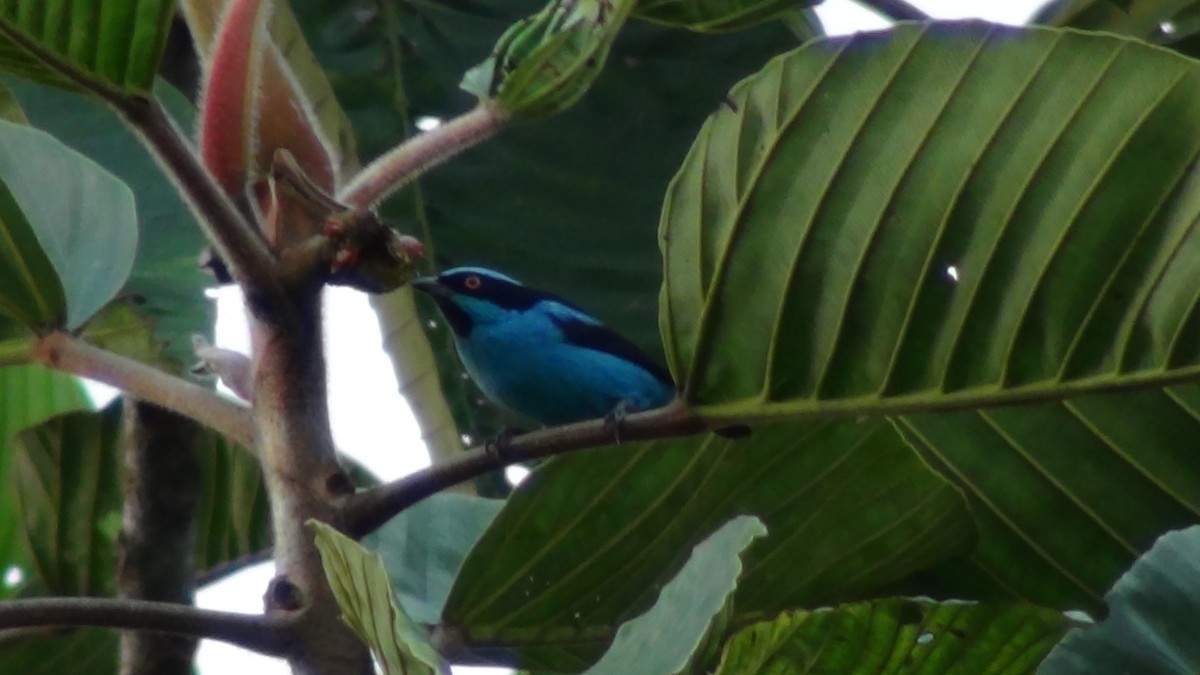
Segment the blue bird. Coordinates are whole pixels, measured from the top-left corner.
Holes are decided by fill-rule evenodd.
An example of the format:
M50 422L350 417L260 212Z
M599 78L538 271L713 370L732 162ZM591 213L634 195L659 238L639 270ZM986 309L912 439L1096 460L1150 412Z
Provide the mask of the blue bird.
M481 267L459 267L411 282L414 288L431 295L453 332L458 353L469 374L491 402L547 426L605 417L617 421L625 414L664 406L677 396L670 374L644 354L638 347L572 303L550 293L525 286L510 277Z

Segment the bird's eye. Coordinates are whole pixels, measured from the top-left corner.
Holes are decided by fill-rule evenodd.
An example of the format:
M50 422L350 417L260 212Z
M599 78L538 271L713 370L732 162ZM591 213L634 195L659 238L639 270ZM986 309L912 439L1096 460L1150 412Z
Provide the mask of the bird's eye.
M464 287L468 290L477 290L482 286L482 282L480 278L474 274L465 278L463 282Z

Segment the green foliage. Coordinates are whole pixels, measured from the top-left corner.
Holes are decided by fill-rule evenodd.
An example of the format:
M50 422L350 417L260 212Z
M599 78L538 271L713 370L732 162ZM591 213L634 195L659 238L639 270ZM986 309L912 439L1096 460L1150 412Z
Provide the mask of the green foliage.
M392 587L410 617L419 623L436 624L455 579L468 553L499 513L503 501L442 492L411 507L362 540L367 547L378 552L384 561Z
M61 675L66 672L75 675L111 675L119 670L119 635L112 631L93 628L61 631L47 629L5 640L0 649L0 672L33 675Z
M68 89L84 87L119 93L143 93L151 89L174 8L174 0L134 0L118 2L76 2L72 0L16 0L0 5L0 69L33 80Z
M25 569L29 580L24 591L68 595L107 595L115 592L116 533L104 525L114 517L119 521L121 511L119 430L120 406L111 406L103 413L71 412L20 432L9 442L10 464L4 493L19 527L17 555L9 558Z
M1115 675L1119 673L1172 673L1195 672L1200 668L1200 639L1194 629L1196 616L1200 613L1200 525L1166 534L1117 582L1105 597L1109 610L1108 616L1098 625L1076 629L1050 654L1038 670L1041 675L1087 674L1092 675Z
M880 675L961 673L1022 675L1031 671L1068 628L1068 620L1060 613L1028 605L990 605L960 602L939 603L924 599L891 598L838 606L821 610L791 612L741 630L729 642L715 675L784 675L790 673L836 673L850 675Z
M197 512L196 563L201 570L210 570L232 561L267 550L271 544L271 521L270 508L259 465L250 451L209 430L202 430L199 435L197 452L204 469L203 490Z
M731 106L712 114L667 195L662 228L666 274L660 318L670 363L688 401L701 414L717 418L755 418L856 411L884 412L973 406L1063 396L1119 385L1160 383L1197 373L1197 314L1190 289L1200 283L1192 261L1200 243L1193 226L1200 209L1189 170L1200 151L1200 67L1177 55L1118 37L947 22L811 43L774 61L731 92Z
M1200 520L1200 466L1185 439L1200 433L1200 387L1191 384L1169 388L1075 398L1052 404L901 418L905 437L932 466L962 489L969 499L980 536L980 544L969 558L936 570L937 586L919 590L948 597L1021 599L1060 609L1101 610L1101 596L1161 533Z
M138 235L133 195L125 184L88 159L76 153L50 135L22 125L0 120L0 261L0 308L30 327L78 327L111 299L124 283L132 266ZM48 190L47 177L53 177L54 187Z
M912 453L886 421L872 420L859 422L791 423L756 428L750 440L730 441L716 436L632 444L555 458L541 467L515 492L467 558L446 603L444 618L484 659L559 672L576 672L599 656L621 622L645 610L682 563L681 554L734 516L747 514L759 517L771 533L745 554L745 570L735 592L733 622L748 622L779 611L867 595L909 574L970 550L975 532L959 492L930 472Z
M5 495L13 495L9 487L14 479L13 468L14 451L9 448L13 438L21 430L40 424L48 419L67 412L90 409L91 405L81 386L75 378L37 366L17 366L0 368L0 443L0 487ZM16 552L28 533L19 520L18 504L11 497L0 499L0 559L7 565L18 564ZM21 589L4 585L0 589L0 598L12 596Z
M4 590L4 595L112 595L115 591L115 562L118 556L117 534L120 524L121 405L113 405L102 412L74 412L47 419L50 415L89 407L78 383L70 377L32 366L0 369L0 396L9 419L0 422L0 429L21 429L0 456L0 560L22 570L26 579L19 587ZM270 514L257 465L246 449L234 446L210 431L203 431L198 447L204 472L196 546L197 565L210 568L263 550L270 545ZM117 637L108 631L83 630L64 633L38 632L10 641L0 641L0 672L60 673L70 663L71 672L109 674L117 662ZM24 400L25 406L9 403Z
M673 675L684 671L699 653L704 639L711 632L720 633L722 611L726 606L742 571L740 556L755 540L768 534L762 522L751 516L740 516L728 522L695 547L682 569L663 588L654 606L642 615L628 621L618 629L612 645L596 664L587 670L585 675L622 675L635 672L645 675Z
M23 416L21 406L8 406L10 428L24 429L12 438L4 455L6 469L0 471L5 480L0 509L4 524L16 525L16 534L0 551L0 560L25 568L27 581L22 588L23 594L103 595L115 592L113 569L117 551L112 519L120 520L121 406L114 404L102 412L73 412L44 421L45 414L89 407L75 380L34 367L0 369L0 382L8 385L7 393L26 393L28 402ZM270 545L270 514L258 467L249 452L208 431L202 431L198 448L204 472L196 548L198 566L212 567L264 550Z
M512 25L500 38L491 56L464 76L462 87L484 99L494 99L506 113L516 118L529 119L557 114L571 106L586 93L600 73L612 43L634 4L634 0L553 0L541 11Z
M315 531L317 545L328 580L342 610L342 618L369 647L386 675L431 675L448 671L423 629L410 618L397 603L392 593L382 559L324 523L309 521L309 526Z
M84 593L102 594L112 590L113 542L100 527L100 518L113 515L120 502L114 473L118 459L110 442L93 442L115 427L111 411L103 416L79 412L44 423L46 419L71 410L86 410L91 406L76 379L34 366L0 368L0 400L5 402L0 414L7 418L0 425L6 443L0 457L0 560L22 571L23 581L14 587L5 586L0 596ZM81 675L111 675L118 666L118 635L98 628L69 631L33 631L0 641L0 672L54 675L67 671ZM32 428L13 437L14 430Z
M202 293L214 281L198 267L198 258L205 241L174 185L162 172L155 160L109 108L80 96L20 81L7 82L30 117L33 124L90 159L126 183L136 197L137 219L141 224L133 269L121 291L143 299L137 311L152 320L157 340L166 340L165 355L182 367L194 362L190 337L194 334L210 335L214 313L212 304ZM161 83L155 91L181 128L192 128L192 106L175 90Z
M392 674L444 671L421 623L435 624L456 658L561 672L624 673L1029 673L1071 625L1060 609L1101 610L1107 588L1108 620L1072 634L1043 666L1044 673L1196 670L1200 649L1187 627L1197 608L1197 529L1157 536L1200 520L1200 471L1185 442L1200 432L1200 317L1197 313L1200 131L1200 11L1196 2L1070 0L1052 4L1039 21L1132 36L961 23L908 24L889 32L810 42L787 54L797 40L777 23L716 37L623 22L627 13L698 32L738 29L810 7L808 0L622 1L478 3L386 0L375 16L343 3L305 3L299 15L370 159L410 134L418 115L450 116L473 102L455 87L463 72L495 51L474 86L518 118L558 117L517 127L417 183L383 208L404 230L419 231L436 264L487 263L577 300L653 351L656 213L665 272L660 319L667 357L688 403L713 420L780 420L737 442L711 435L609 447L547 461L505 502L441 494L411 509L368 540L377 556L324 526L316 526L321 555L346 619ZM101 347L151 360L159 355L141 311L154 318L178 361L210 317L193 259L201 241L171 185L112 114L72 93L16 82L12 92L42 132L0 121L0 364L27 357L36 329L68 326ZM27 571L19 594L111 594L119 516L119 412L88 413L76 383L33 368L0 370L0 432L15 437L0 460L0 558ZM162 0L83 6L56 0L0 8L0 67L56 85L117 96L149 93L170 6ZM207 433L200 448L206 473L196 558L208 569L269 546L269 514L258 466L249 453ZM0 643L0 672L112 672L117 654L112 635L81 630L56 640L41 632ZM430 334L461 428L478 437L494 430L438 325ZM353 148L335 103L322 93L316 108L341 147ZM136 261L133 199L121 179L132 185L145 234ZM17 42L59 59L58 69L36 65ZM21 107L0 91L0 116L21 122ZM121 291L146 298L142 311L110 300ZM190 109L175 92L159 90L186 121Z

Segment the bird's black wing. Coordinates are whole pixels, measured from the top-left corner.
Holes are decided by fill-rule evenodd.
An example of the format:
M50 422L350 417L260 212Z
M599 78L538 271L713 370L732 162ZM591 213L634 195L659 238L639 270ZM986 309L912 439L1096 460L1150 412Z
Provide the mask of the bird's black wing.
M652 374L658 380L673 387L674 383L670 373L660 365L656 363L631 341L609 328L590 319L587 315L575 316L575 312L552 312L550 316L552 321L562 332L566 341L571 344L612 355L635 364ZM567 305L573 310L573 306Z

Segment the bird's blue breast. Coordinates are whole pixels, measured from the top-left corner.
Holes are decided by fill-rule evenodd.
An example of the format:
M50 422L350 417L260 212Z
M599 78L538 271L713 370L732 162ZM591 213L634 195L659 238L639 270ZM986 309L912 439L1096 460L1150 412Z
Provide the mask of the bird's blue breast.
M475 326L468 336L457 341L459 354L468 372L488 397L501 406L543 424L553 425L603 417L624 402L627 413L650 409L668 404L675 396L674 387L636 364L613 354L572 344L564 339L563 331L553 319L554 311L572 311L555 305L514 314L510 319ZM583 319L594 321L582 314Z

